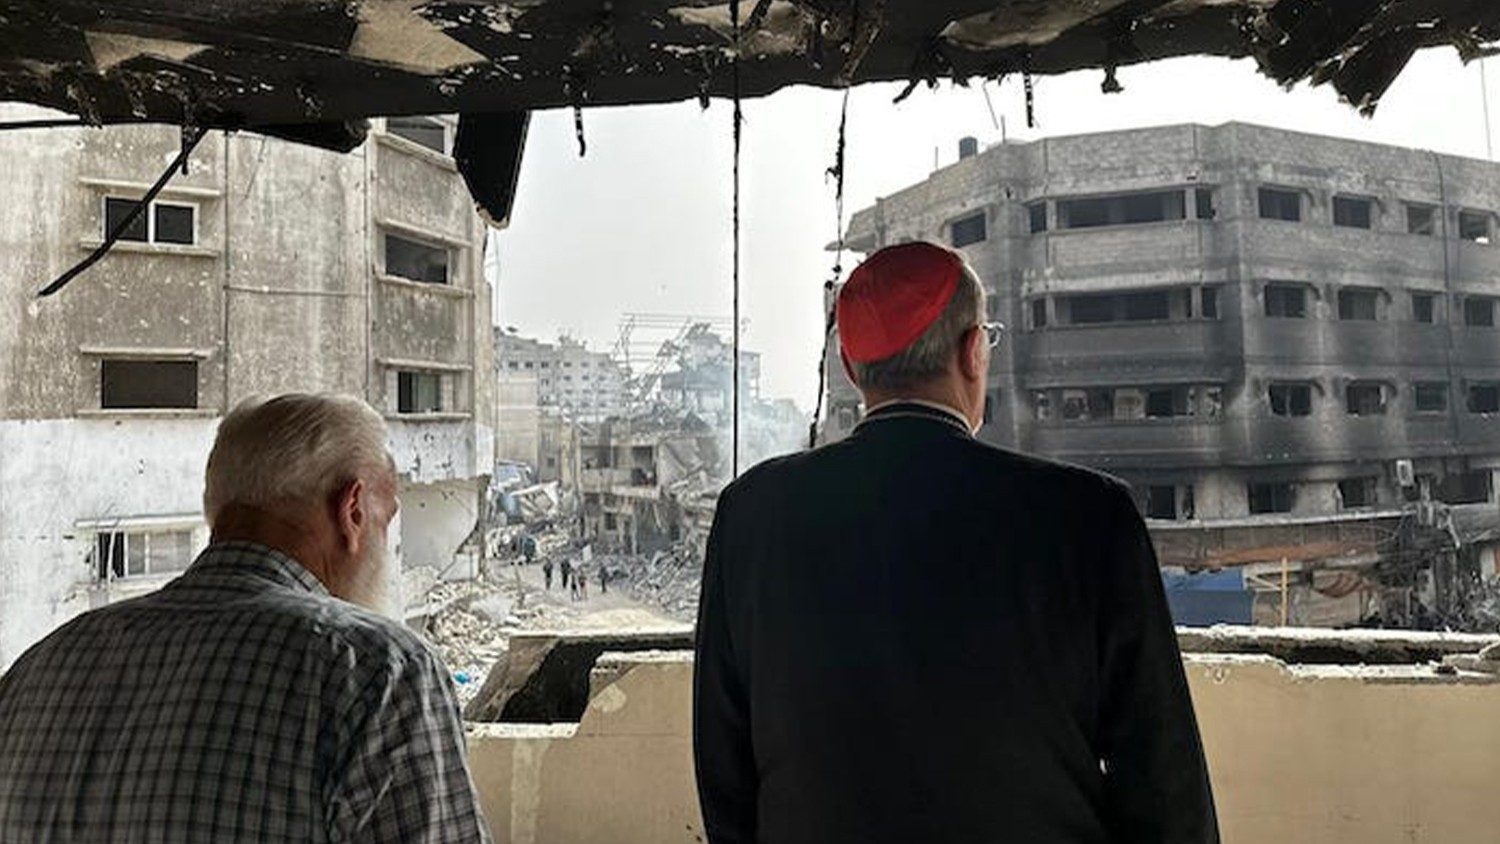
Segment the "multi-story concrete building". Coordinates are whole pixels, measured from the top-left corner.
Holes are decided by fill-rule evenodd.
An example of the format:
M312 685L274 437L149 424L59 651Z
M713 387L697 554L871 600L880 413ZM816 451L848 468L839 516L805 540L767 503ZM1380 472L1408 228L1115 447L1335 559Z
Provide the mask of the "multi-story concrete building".
M453 127L446 119L395 119L352 154L342 155L251 135L210 134L145 215L103 261L53 297L37 300L34 292L95 247L178 151L178 131L147 126L3 133L0 143L8 169L0 194L0 290L8 317L0 323L0 667L72 614L156 587L184 567L207 539L201 511L202 471L218 419L246 396L290 391L334 391L363 397L386 415L401 481L400 551L404 564L447 568L474 526L481 488L492 461L493 380L473 375L491 372L490 289L480 271L485 230L449 155Z
M580 341L564 336L555 344L519 336L509 332L495 331L497 361L500 378L512 380L536 378L538 405L545 410L561 411L570 418L583 422L598 422L626 411L626 372L608 353L591 351Z
M1500 459L1500 248L1491 243L1500 201L1500 165L1418 151L1238 124L1125 131L1000 145L967 157L854 216L847 241L861 251L914 238L960 246L989 289L992 315L1012 328L994 359L986 439L1109 470L1137 484L1147 514L1162 519L1231 518L1267 513L1317 514L1400 503L1407 489L1429 478L1438 497L1454 501L1488 500ZM840 377L829 415L835 433L851 419L851 392Z
M1107 470L1132 482L1165 558L1174 562L1315 564L1317 559L1379 560L1405 506L1428 497L1453 504L1493 501L1500 449L1500 247L1493 242L1500 197L1500 165L1420 151L1232 123L1213 127L1188 125L1001 144L980 152L968 141L958 162L854 215L846 240L859 252L917 238L950 244L963 250L989 291L991 315L1011 327L994 357L983 437L997 443ZM826 426L831 438L846 433L859 416L858 395L835 373ZM1351 543L1350 530L1362 527L1368 536Z

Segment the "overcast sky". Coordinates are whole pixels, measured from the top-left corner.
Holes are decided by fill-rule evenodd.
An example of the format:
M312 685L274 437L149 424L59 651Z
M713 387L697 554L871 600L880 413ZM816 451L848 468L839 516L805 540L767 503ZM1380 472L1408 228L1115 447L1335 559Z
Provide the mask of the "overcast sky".
M511 227L497 236L490 270L496 290L496 323L548 340L565 331L601 350L612 347L624 312L729 316L731 305L731 143L729 106L717 102L705 112L696 104L585 110L586 157L578 157L571 112L540 112L532 120ZM1369 121L1338 101L1329 88L1283 90L1259 74L1250 60L1184 59L1120 69L1124 94L1101 94L1101 71L1036 79L1037 129L1027 130L1020 79L988 85L991 102L1014 139L1186 122L1214 124L1235 120L1483 157L1487 154L1479 65L1462 66L1451 49L1419 54L1385 98L1376 117ZM835 259L824 247L836 238L832 183L823 176L834 155L841 94L800 87L746 103L742 174L742 306L745 348L763 352L762 391L812 409L821 329L821 290ZM955 161L959 136L974 135L985 145L1001 140L978 82L968 88L919 89L899 105L891 103L901 86L873 85L855 89L849 103L845 216L929 175L936 152L940 166ZM1487 68L1492 95L1500 92L1500 63Z

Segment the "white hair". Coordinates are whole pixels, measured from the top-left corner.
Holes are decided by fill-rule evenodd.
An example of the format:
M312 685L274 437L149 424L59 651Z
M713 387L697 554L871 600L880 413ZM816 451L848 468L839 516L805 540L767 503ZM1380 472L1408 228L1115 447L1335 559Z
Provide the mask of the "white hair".
M272 398L254 397L239 404L223 419L207 462L203 512L212 526L224 505L239 504L271 509L319 501L343 485L357 479L372 480L393 467L386 445L387 433L383 419L366 403L354 397L329 394L286 394Z

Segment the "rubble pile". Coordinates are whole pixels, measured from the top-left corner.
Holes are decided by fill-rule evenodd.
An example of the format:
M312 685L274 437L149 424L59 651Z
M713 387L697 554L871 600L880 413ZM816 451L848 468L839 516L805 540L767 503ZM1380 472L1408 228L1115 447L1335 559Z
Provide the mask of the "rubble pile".
M675 620L690 622L696 617L703 559L701 543L689 540L675 544L671 548L648 555L606 557L603 562L611 573L611 581L640 602L659 609L662 613Z

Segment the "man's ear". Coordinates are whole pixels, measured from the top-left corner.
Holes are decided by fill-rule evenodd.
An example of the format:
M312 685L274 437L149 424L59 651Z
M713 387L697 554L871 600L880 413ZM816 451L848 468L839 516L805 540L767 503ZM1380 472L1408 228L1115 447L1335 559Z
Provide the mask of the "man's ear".
M365 525L372 515L366 506L365 488L362 479L355 479L340 486L333 494L332 506L336 529L341 547L351 553L359 553Z
M972 381L981 379L987 376L985 355L988 341L986 332L982 326L975 326L965 333L959 345L959 364L960 372L966 380Z

